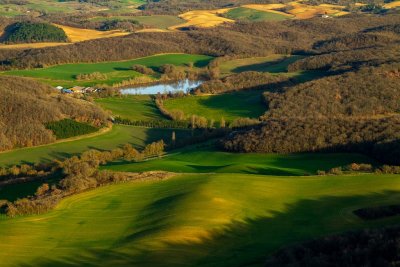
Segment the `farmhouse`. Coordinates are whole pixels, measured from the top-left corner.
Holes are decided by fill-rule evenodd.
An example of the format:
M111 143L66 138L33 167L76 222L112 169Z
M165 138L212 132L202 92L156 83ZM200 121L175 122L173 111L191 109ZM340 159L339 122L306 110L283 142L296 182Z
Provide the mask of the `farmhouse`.
M71 94L74 92L69 89L62 89L61 92L65 94Z
M79 93L83 93L85 88L80 86L75 86L69 89L70 90L74 93L78 94Z

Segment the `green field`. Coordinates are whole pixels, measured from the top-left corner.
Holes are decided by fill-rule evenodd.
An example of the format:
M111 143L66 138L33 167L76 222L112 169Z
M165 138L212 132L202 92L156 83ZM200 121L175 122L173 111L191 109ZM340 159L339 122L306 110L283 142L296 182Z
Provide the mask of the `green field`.
M183 23L186 21L176 16L166 15L152 15L150 16L137 16L133 17L133 19L138 21L139 23L153 28L166 29L172 26L178 25Z
M20 217L12 219L0 218L0 266L136 266L169 267L184 266L219 267L262 266L268 254L285 245L325 235L363 227L371 227L399 223L399 217L369 222L363 222L351 213L355 209L382 203L398 203L400 199L400 175L361 175L318 177L281 177L245 174L184 174L168 180L159 182L132 182L104 187L67 198L53 211L45 215Z
M291 154L287 155L279 154L233 153L215 151L213 147L200 147L195 149L186 149L169 154L162 159L133 163L121 161L112 163L102 168L117 171L138 172L156 170L167 171L179 173L230 173L253 174L284 176L315 175L318 170L328 170L335 167L347 165L353 163L375 163L369 158L359 154L337 154L323 153Z
M224 75L228 75L234 73L238 73L246 71L271 72L269 73L283 73L287 72L288 65L300 59L304 58L303 56L293 55L285 55L276 54L265 57L256 57L239 59L235 59L223 62L220 66L221 74Z
M162 129L135 127L131 126L115 125L112 130L97 136L79 139L78 140L58 143L35 147L18 149L7 152L0 153L0 166L11 165L25 163L47 162L56 159L64 158L76 154L83 152L90 149L109 150L123 145L129 143L138 148L142 148L146 144L163 139L167 142L171 139L172 131L176 131L177 138L183 138L191 135L191 131L187 130L178 130Z
M183 54L161 54L132 60L96 63L65 64L41 69L23 70L16 70L4 72L2 73L6 75L12 75L36 78L41 80L54 86L60 85L66 87L70 87L76 85L89 86L97 84L112 84L144 75L129 69L136 64L140 64L155 69L165 64L173 64L179 66L183 66L188 63L193 62L195 67L203 67L207 65L212 58L211 56ZM106 80L77 81L76 76L79 74L88 74L98 72L108 75Z
M102 108L112 112L113 116L118 116L125 119L146 121L159 120L163 118L162 114L159 111L154 102L149 95L125 95L127 96L116 97L102 98L96 99L96 103L98 103Z
M241 7L233 9L232 9L225 14L227 18L233 19L234 20L255 21L280 21L288 19L289 17L287 16L271 12L261 11L253 9Z
M218 95L200 96L189 96L182 98L169 99L164 101L164 105L167 110L173 110L175 109L183 111L188 118L193 114L205 117L208 119L214 119L216 123L219 123L222 117L228 122L230 122L239 117L245 117L256 118L262 115L266 111L266 107L262 100L262 91L254 90L247 91L242 91Z

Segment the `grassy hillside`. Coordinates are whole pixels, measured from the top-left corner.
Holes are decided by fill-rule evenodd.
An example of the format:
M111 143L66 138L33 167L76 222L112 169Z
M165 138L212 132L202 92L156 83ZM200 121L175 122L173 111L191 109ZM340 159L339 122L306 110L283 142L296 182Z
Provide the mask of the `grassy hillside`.
M259 10L242 7L238 8L237 8L229 10L225 15L226 17L234 20L255 21L279 21L284 20L289 18L287 17L289 16L276 13L265 11L261 11Z
M235 59L223 62L220 67L221 71L221 74L225 75L247 71L254 71L276 73L282 73L287 72L288 65L300 59L304 58L303 56L295 55L284 55L276 54L265 57L256 57L239 59Z
M167 110L172 110L177 109L183 111L187 117L194 114L199 116L203 116L209 119L214 119L218 124L222 117L229 122L239 117L247 117L256 118L260 116L264 113L266 108L262 98L262 91L243 91L241 92L237 92L219 95L199 96L190 96L182 98L170 99L164 101L164 105Z
M135 163L125 162L114 162L103 168L115 171L121 171L136 172L157 170L186 173L231 173L254 174L284 176L288 175L292 176L316 174L317 170L328 170L334 167L343 166L353 163L373 163L373 161L367 157L359 154L326 154L322 153L308 154L292 154L288 155L278 154L258 154L252 153L248 154L220 152L210 148L197 149L193 150L184 150L168 155L161 159Z
M157 266L217 266L221 267L252 266L262 266L267 255L284 245L332 233L364 227L400 222L398 217L370 222L363 222L352 214L352 210L381 202L390 203L399 201L400 185L400 175L362 175L319 177L281 177L241 174L194 174L185 174L162 182L127 183L104 187L65 199L56 210L45 215L22 217L12 219L0 218L0 259L3 266Z
M125 119L136 120L141 120L145 121L150 120L158 120L163 118L162 115L156 107L154 102L149 95L132 95L130 96L116 97L102 98L96 99L96 103L97 103L104 109L111 111L114 116L118 116Z
M174 130L164 129L146 128L127 126L117 125L110 131L99 135L75 140L36 147L26 148L0 153L0 166L18 164L29 162L44 162L52 160L56 158L63 158L91 149L109 150L118 147L127 143L130 143L136 147L140 148L149 143L163 139L167 142L171 139L172 131ZM191 135L191 131L185 130L175 130L178 138L183 138Z
M120 82L124 80L137 77L143 75L130 69L131 66L138 64L143 65L155 69L165 64L171 64L179 66L182 66L191 62L196 67L203 67L207 65L212 58L212 57L200 55L180 54L163 54L147 57L124 61L95 63L65 64L42 69L22 70L17 70L4 72L4 74L37 78L44 82L54 85L70 86L77 85L92 85L98 83L102 83L111 84ZM107 74L107 80L100 80L78 81L76 78L78 74L90 74L97 72Z

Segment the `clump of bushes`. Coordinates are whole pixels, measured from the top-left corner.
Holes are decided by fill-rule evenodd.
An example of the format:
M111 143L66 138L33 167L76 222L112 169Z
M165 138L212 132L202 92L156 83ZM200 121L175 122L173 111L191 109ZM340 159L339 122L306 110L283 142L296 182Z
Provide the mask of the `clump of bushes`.
M150 68L143 65L136 64L131 67L131 69L137 72L147 75L151 75L155 74L154 70Z
M106 74L98 72L92 72L94 73L82 74L78 74L76 77L77 80L80 81L98 80L107 80L108 78Z

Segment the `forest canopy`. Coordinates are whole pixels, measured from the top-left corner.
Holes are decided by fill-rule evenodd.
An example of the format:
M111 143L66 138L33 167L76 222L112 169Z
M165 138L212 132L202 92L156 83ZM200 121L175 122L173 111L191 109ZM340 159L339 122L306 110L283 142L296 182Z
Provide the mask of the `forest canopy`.
M64 30L58 27L48 23L18 22L13 24L6 27L5 32L4 41L7 43L25 43L48 42L67 42L68 38Z

